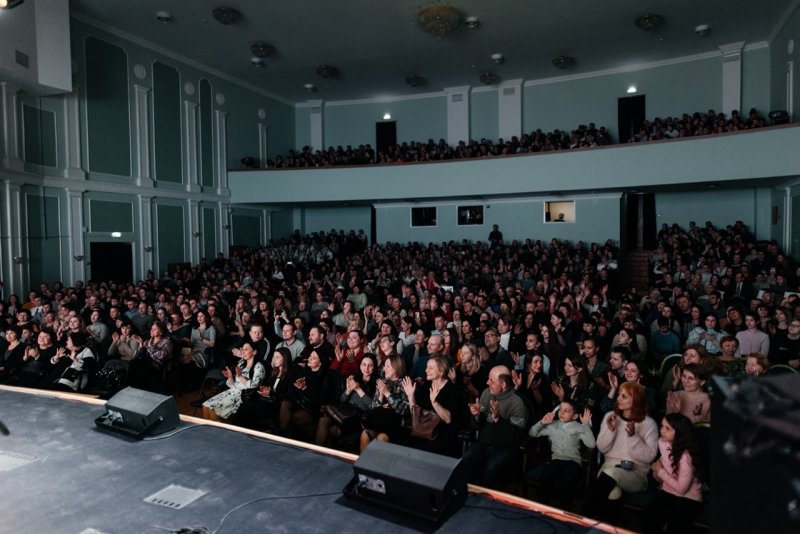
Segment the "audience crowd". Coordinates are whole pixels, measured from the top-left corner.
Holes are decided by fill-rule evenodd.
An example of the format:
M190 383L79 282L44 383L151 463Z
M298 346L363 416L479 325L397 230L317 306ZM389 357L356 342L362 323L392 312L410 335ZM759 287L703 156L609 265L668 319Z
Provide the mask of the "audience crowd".
M411 163L460 159L483 158L525 153L545 152L583 148L611 144L611 140L605 128L590 123L589 126L581 125L570 132L559 130L546 133L539 129L519 137L514 136L508 141L500 139L496 142L483 138L479 140L461 141L455 146L449 146L443 138L437 142L430 138L427 142L404 142L390 147L384 151L376 151L368 144L355 148L351 146L312 151L307 145L299 152L292 149L287 156L277 156L275 160L268 160L267 168L323 167L327 166Z
M753 107L746 118L741 117L738 110L733 110L728 118L723 112L717 113L711 109L704 113L696 112L692 114L684 113L679 117L673 117L669 116L664 119L657 117L651 121L645 120L637 132L627 140L630 143L721 134L726 133L765 127L767 122Z
M772 243L757 243L741 221L723 228L691 222L687 228L663 225L651 263L651 287L645 291L627 286L613 242L505 241L497 228L486 242L368 244L364 234L336 232L300 235L157 277L154 273L134 285L100 281L42 284L23 298L13 295L0 302L0 382L10 384L111 394L125 385L179 394L198 389L209 370L222 370L213 392L193 403L208 417L335 447L363 448L376 438L462 458L476 482L496 487L518 480L524 464L537 488L537 499L571 509L581 480L586 480L584 514L618 523L625 497L649 489L653 494L644 512L645 529L682 531L695 520L708 493L706 433L712 415L707 385L713 374L741 379L800 369L800 269Z
M539 129L508 140L500 139L496 142L488 139L461 141L455 146L450 146L443 138L436 142L431 138L426 142L403 142L377 152L370 144L362 144L355 148L351 145L330 147L326 150L315 150L305 145L300 151L292 150L286 155L280 155L267 161L266 168L272 169L322 167L345 165L395 164L493 157L517 154L569 150L614 144L604 125L597 128L593 122L588 125L580 125L571 131L557 130L546 133ZM767 125L766 120L753 107L746 118L741 116L737 110L732 110L730 117L710 109L706 112L684 113L679 117L656 118L644 121L636 132L628 138L628 143L702 136L760 128Z

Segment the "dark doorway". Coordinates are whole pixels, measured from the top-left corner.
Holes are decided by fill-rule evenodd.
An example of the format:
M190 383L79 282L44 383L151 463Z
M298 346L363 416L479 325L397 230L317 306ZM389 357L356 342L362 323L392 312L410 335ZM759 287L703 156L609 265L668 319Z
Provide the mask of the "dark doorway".
M618 121L619 143L627 143L629 139L635 135L645 120L645 95L638 96L618 98Z
M396 121L385 121L381 122L376 122L376 155L381 152L385 152L390 147L397 144Z
M630 193L626 195L625 235L626 247L628 251L637 250L652 250L656 248L657 235L656 222L655 197L654 193Z
M95 281L107 281L111 280L121 283L129 283L133 281L133 265L132 244L123 242L96 242L90 244L90 263L91 279Z

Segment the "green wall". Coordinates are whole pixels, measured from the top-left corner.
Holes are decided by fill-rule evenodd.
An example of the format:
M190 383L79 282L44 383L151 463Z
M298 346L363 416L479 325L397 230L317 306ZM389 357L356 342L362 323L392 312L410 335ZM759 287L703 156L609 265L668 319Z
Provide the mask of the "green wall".
M487 91L483 90L481 91L473 91L470 96L470 106L471 110L470 121L470 138L478 140L482 138L494 140L498 139L498 95L496 90Z
M798 117L798 106L800 106L800 7L796 4L795 10L789 18L774 40L770 44L770 94L771 110L787 110L787 67L789 62L793 60L793 75L794 79L793 88L794 114L792 119L796 121ZM789 52L789 41L794 41L793 52Z
M133 206L131 202L121 202L102 200L90 199L90 218L89 227L92 232L117 232L128 233L133 232Z
M131 169L128 76L127 55L122 48L90 36L85 42L86 82L89 168L93 172L130 177Z
M375 148L375 123L383 121L382 116L388 112L397 124L397 141L425 141L430 138L436 141L447 136L447 112L445 95L424 98L401 100L383 103L370 102L366 103L338 105L326 104L324 108L324 147L349 145L356 146L369 143Z
M202 218L202 240L203 248L201 252L201 257L205 257L209 263L213 261L216 256L217 252L220 252L216 239L218 226L216 222L216 211L212 208L201 208Z
M153 114L155 177L158 181L179 183L183 182L181 156L181 101L180 76L175 68L156 61L153 65Z
M60 261L62 256L60 239L61 231L59 201L58 197L30 194L25 194L25 201L28 247L28 254L30 285L36 286L43 281L50 282L62 279L62 275Z
M182 206L173 205L157 204L155 212L157 243L157 272L163 272L169 263L182 262L186 261L185 247L184 243L187 238L184 222L184 210Z
M231 217L232 233L232 245L242 245L252 247L256 247L262 244L261 235L261 220L260 216L234 212Z
M57 167L56 133L56 118L55 113L33 107L23 104L24 138L23 142L24 160L29 163L51 167Z

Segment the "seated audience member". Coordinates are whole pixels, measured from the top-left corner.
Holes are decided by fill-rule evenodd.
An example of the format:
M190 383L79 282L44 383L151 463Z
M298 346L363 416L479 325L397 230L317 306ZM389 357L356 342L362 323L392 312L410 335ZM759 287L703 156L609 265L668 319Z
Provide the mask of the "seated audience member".
M316 352L311 352L306 367L298 372L293 383L289 387L287 398L281 402L279 418L279 430L285 435L294 436L307 425L316 424L321 414L322 406L334 402L338 397L337 386L340 378L331 375L327 369L323 367L320 357ZM286 348L292 350L288 347L282 347L277 348Z
M404 361L405 369L411 370L417 365L424 369L429 355L427 348L427 337L424 330L421 328L417 328L413 338L413 343L407 345L402 354ZM422 359L422 364L417 364Z
M595 438L590 426L592 415L588 407L579 415L576 403L568 398L559 403L558 422L554 423L556 416L551 410L529 430L529 436L534 437L546 436L550 440L552 454L551 461L545 465L538 479L542 486L541 499L544 503L553 502L563 510L570 510L576 484L582 475L582 461L581 444L590 449L595 447Z
M86 388L96 365L96 358L91 349L87 346L88 342L87 335L82 332L69 332L67 336L66 346L57 350L52 363L58 369L60 360L68 361L68 366L53 385L53 389L79 392Z
M539 420L553 408L553 395L549 378L544 370L543 356L539 354L529 355L526 356L526 369L522 372L512 371L512 377L516 392L525 400L531 420Z
M51 359L55 356L57 348L54 344L55 336L54 332L49 329L42 329L39 333L35 344L30 344L25 347L25 354L23 358L24 362L17 376L9 383L23 387L37 387L44 378L50 371L52 367Z
M334 349L335 358L330 363L330 369L344 377L352 376L358 374L361 361L365 353L363 339L363 334L357 330L352 330L348 332L345 342L346 346L343 348L337 345Z
M515 393L511 371L506 366L495 366L490 371L486 389L482 393L480 399L469 405L472 428L478 431L478 441L471 444L462 459L470 476L470 480L484 486L493 487L520 468L521 460L519 446L525 436L527 426L528 412L523 400Z
M325 446L330 439L336 443L344 433L360 429L359 425L362 414L366 413L371 407L376 390L376 384L378 376L378 365L375 355L368 353L361 357L358 374L346 376L345 387L336 406L343 406L348 409L339 409L338 414L342 419L338 419L328 411L320 417L317 426L315 441L316 445Z
M231 418L237 411L241 405L244 392L249 392L259 387L265 375L265 371L261 362L256 362L256 350L252 342L246 341L240 345L241 360L232 368L228 367L221 372L226 379L226 385L228 389L203 402L203 416L207 419L219 421Z
M5 331L5 337L7 344L4 353L0 355L0 381L5 382L10 382L23 366L25 353L25 346L22 342L21 337L21 328L15 325L7 327Z
M122 318L120 326L112 333L112 341L108 349L108 357L114 359L119 359L123 361L130 361L135 357L140 347L140 338L134 330L132 323L126 318Z
M692 524L702 505L701 483L705 480L702 450L695 438L691 421L681 414L675 413L664 417L661 423L659 445L660 458L651 464L653 479L661 486L655 498L646 508L643 515L645 533L660 533L665 532L677 534L691 531Z
M748 376L757 377L762 375L769 369L770 363L767 357L760 353L752 353L747 355L744 368L745 372Z
M439 334L431 334L428 338L426 346L425 356L420 356L416 361L409 374L410 378L414 380L424 380L427 375L427 363L430 358L443 355L444 345L443 337Z
M789 365L796 369L800 368L800 319L794 318L787 323L787 331L782 331L778 330L771 339L770 346L769 360L772 365L779 364Z
M87 327L87 331L91 336L94 346L98 347L103 344L110 333L108 326L102 321L101 311L98 309L91 310L90 319L90 323Z
M610 372L609 377L610 387L607 395L600 400L600 411L604 414L613 410L616 402L620 384L627 382L639 383L645 387L648 414L655 414L658 406L658 395L656 390L645 383L647 377L646 372L643 367L643 363L634 361L626 362L624 373L621 380Z
M405 359L397 355L388 358L384 363L383 370L383 378L379 378L376 382L376 391L371 405L362 422L363 429L360 440L360 448L362 452L372 440L377 439L381 441L397 443L402 442L407 435L407 429L410 413L408 398L403 387L403 380L405 376Z
M460 362L451 369L449 376L455 385L464 389L468 402L472 402L479 397L488 377L488 369L481 364L478 354L478 349L473 343L465 343L460 350Z
M682 389L682 384L681 380L683 368L687 365L692 364L696 364L701 366L705 369L709 369L713 367L713 362L702 347L694 346L688 346L684 351L682 359L679 363L673 366L671 370L663 378L660 392L664 395L671 391L676 391Z
M291 361L291 354L287 348L280 348L273 352L269 368L266 372L261 384L254 394L242 399L242 404L233 416L232 423L249 428L257 428L264 419L271 428L277 426L281 404L283 400L287 399L290 385L293 381L293 377Z
M430 358L426 366L426 380L419 385L408 377L403 378L403 388L407 396L412 418L410 435L405 442L407 446L454 457L459 455L458 430L466 407L462 408L461 403L466 401L466 396L460 395L455 385L447 378L450 370L450 365L446 357L438 354ZM434 428L428 428L416 423L428 418L438 422Z
M651 333L649 347L652 355L656 361L660 362L666 356L680 352L680 338L672 329L670 325L671 321L666 317L658 317L657 322L658 326L657 330Z
M737 376L744 373L745 360L736 356L738 341L736 337L729 335L725 335L720 342L721 353L713 361L712 374L723 376Z
M149 339L145 341L138 339L142 348L137 357L129 362L128 373L128 384L134 387L148 390L161 389L164 385L161 381L162 373L170 365L173 352L172 342L168 335L165 324L156 320L151 326Z
M645 389L641 384L626 382L620 386L620 391L614 410L605 415L600 426L597 441L597 448L604 456L604 462L599 470L598 478L590 486L583 513L587 516L603 519L615 516L612 501L618 500L624 492L638 492L646 489L650 467L658 451L658 427L654 420L647 415Z
M768 335L758 329L756 313L746 312L744 315L745 330L736 333L736 337L739 343L737 356L741 357L754 352L758 352L764 354L769 354L770 346L770 340Z
M590 381L587 368L588 364L585 358L579 355L570 355L565 358L564 362L563 375L558 381L554 381L551 385L551 389L555 398L554 401L560 402L566 398L575 401L580 409L587 407L593 410L598 397L597 390L594 383Z
M668 392L666 400L666 413L681 413L689 418L693 423L703 421L710 421L711 403L710 397L703 389L709 376L708 371L698 364L690 364L683 367L681 375L682 390Z
M277 344L277 348L285 347L291 352L293 361L300 359L303 350L307 345L297 337L297 328L295 324L291 322L287 322L282 325L280 330L282 341ZM317 353L318 357L321 361L322 357Z
M715 313L707 313L704 319L704 324L693 329L689 332L686 342L687 346L695 345L703 347L709 355L718 355L722 351L720 346L725 333L718 328L718 320Z
M293 363L295 366L302 367L306 365L308 357L312 351L316 351L320 357L324 367L330 367L335 358L335 348L327 339L326 331L323 325L325 323L321 323L310 327L308 334L308 342L302 351L299 359Z

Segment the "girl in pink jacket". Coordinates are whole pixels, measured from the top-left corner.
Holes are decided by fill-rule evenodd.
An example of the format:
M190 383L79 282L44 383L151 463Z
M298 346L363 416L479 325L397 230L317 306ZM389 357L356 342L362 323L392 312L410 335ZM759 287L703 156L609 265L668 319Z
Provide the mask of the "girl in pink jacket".
M701 480L703 479L703 455L695 436L694 430L690 419L681 413L672 413L665 416L661 423L659 445L660 457L651 466L653 478L661 485L660 491L644 513L644 532L661 532L666 523L668 533L687 532L702 506Z

